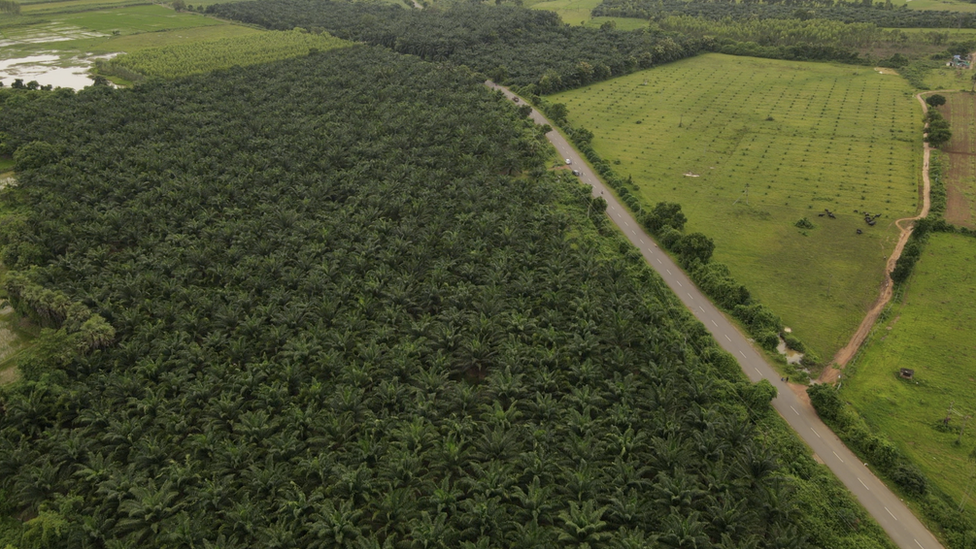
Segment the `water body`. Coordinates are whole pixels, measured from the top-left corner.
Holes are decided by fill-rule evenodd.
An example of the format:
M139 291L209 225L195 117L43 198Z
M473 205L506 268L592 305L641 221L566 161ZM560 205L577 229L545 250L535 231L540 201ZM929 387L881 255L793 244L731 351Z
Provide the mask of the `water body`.
M95 59L112 57L116 54L96 56L81 54L77 52L39 51L38 45L74 40L97 38L108 36L102 33L86 30L76 26L53 23L45 25L11 29L0 38L0 81L7 88L17 79L22 79L25 84L35 80L42 86L64 87L78 90L93 84L87 73Z
M781 336L777 347L778 353L785 356L787 364L800 364L804 355L794 350L787 347L785 342Z
M80 56L64 57L51 53L8 59L0 59L0 80L6 88L12 85L16 79L22 79L25 84L32 81L36 81L43 86L50 85L56 88L61 87L79 90L92 84L92 80L89 76L89 70L95 59L112 57L112 55L104 56Z

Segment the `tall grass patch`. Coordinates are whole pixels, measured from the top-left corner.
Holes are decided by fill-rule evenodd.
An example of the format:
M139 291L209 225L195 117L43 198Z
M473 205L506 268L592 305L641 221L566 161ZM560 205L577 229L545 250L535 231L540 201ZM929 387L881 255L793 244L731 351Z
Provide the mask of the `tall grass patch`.
M898 235L893 220L913 214L917 208L921 141L920 110L903 79L859 67L708 54L549 97L551 102L567 104L570 122L594 132L593 147L624 177L631 176L645 206L662 201L680 202L689 218L687 230L702 232L716 241L715 260L728 264L734 276L783 319L819 356L827 358L842 346L876 296L886 258ZM863 212L881 215L874 226L866 225ZM806 216L815 228L797 228L796 221Z
M976 472L976 419L969 419L965 432L961 431L967 415L976 417L976 307L976 239L956 234L932 233L909 281L904 300L894 305L884 321L880 322L856 363L853 375L845 375L841 396L853 405L874 431L884 435L903 451L944 492L969 516L975 520ZM914 369L914 380L899 379L899 368Z

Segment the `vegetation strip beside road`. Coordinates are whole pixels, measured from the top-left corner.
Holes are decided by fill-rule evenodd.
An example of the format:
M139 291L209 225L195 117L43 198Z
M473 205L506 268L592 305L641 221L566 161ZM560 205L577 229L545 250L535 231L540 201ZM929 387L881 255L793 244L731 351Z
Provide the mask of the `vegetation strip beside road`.
M595 173L588 169L581 155L556 131L550 131L547 137L560 154L574 162L582 171L581 180L592 186L594 196L603 198L608 204L608 216L639 250L645 258L725 350L736 358L748 378L753 381L765 380L777 388L778 394L772 404L801 439L809 445L824 464L828 466L856 497L899 547L906 549L929 549L942 547L936 539L899 499L823 424L810 404L797 396L788 384L781 381L776 372L723 315L694 285L678 266L654 243ZM552 124L534 108L530 116L539 124ZM510 99L517 97L506 88L489 82L489 87L500 90Z

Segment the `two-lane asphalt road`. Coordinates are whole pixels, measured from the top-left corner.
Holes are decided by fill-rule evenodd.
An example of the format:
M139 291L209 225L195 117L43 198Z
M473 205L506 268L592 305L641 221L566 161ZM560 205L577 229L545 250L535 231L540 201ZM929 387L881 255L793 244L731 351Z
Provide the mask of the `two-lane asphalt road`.
M687 276L639 225L577 152L556 130L547 133L547 137L562 157L572 161L574 168L582 171L581 181L592 186L593 195L603 197L607 203L607 214L688 308L710 331L721 346L735 357L750 380L766 379L776 387L778 395L771 404L810 447L819 459L831 469L901 549L943 549L936 539L907 508L843 443L819 418L813 408L796 395L750 343L731 323L698 289ZM548 120L533 108L531 116L539 124L549 124ZM489 82L488 87L500 90L511 100L516 96L504 88Z

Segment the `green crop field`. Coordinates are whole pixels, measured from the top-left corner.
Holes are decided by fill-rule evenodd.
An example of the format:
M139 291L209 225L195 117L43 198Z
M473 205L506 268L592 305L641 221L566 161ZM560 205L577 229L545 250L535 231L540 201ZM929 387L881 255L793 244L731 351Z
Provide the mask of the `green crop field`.
M946 94L947 104L938 108L951 124L952 138L943 148L948 158L948 168L946 172L947 201L946 220L952 223L972 228L976 226L976 156L972 155L976 147L976 96L969 93Z
M170 78L197 73L229 68L236 65L244 66L304 55L313 49L324 51L353 44L334 37L326 33L316 34L293 30L289 31L273 31L238 37L146 49L112 59L109 65L128 69L146 76L155 76Z
M41 70L30 74L44 74L52 68L85 67L91 64L93 56L124 52L136 52L147 49L258 35L265 31L223 21L194 12L178 12L159 5L131 5L137 2L116 0L72 0L68 1L25 4L22 9L25 14L0 21L0 59L23 60L28 72ZM115 78L119 83L130 84L127 79ZM32 61L37 56L45 56L42 62ZM269 60L265 51L258 60Z
M192 13L181 13L158 5L149 5L76 13L63 16L59 20L63 23L97 31L110 33L117 30L122 34L129 34L151 32L172 29L219 25L226 24L216 19Z
M180 35L190 41L219 38L237 34L258 32L251 29L194 13L179 13L161 6L147 5L139 6L99 9L44 15L32 24L0 28L0 57L10 58L52 51L83 53L88 52L117 52L138 49L143 40L154 45L158 39L155 35L171 37ZM134 39L133 35L143 35Z
M893 6L907 5L909 8L919 10L939 10L969 12L976 11L976 4L971 3L964 0L892 0Z
M92 11L102 9L139 5L150 5L153 3L145 0L64 0L66 1L48 2L34 2L26 3L22 2L21 13L31 15L42 15L61 14L77 12Z
M903 302L894 305L886 321L880 323L854 366L855 372L844 380L842 397L852 403L873 429L885 435L921 467L928 477L958 502L969 492L969 513L974 513L976 490L976 461L970 455L976 448L976 421L969 422L960 445L956 445L965 414L976 416L976 306L976 239L954 234L933 234L916 266ZM900 368L915 369L915 381L902 380L896 376ZM951 403L954 409L948 431L938 429Z
M260 34L267 31L233 24L223 24L215 26L194 27L113 37L94 46L91 51L104 53L113 52L135 52L145 49L187 44L220 39Z
M728 264L737 278L786 322L824 360L844 344L877 294L885 261L897 235L893 220L916 213L920 172L921 110L903 79L859 67L759 59L708 54L556 95L548 99L568 105L570 121L594 132L593 146L621 176L632 176L646 206L667 200L681 203L690 220L686 231L701 231L715 240L717 260ZM811 230L798 230L793 224L805 216L817 226ZM883 214L871 228L863 220L864 211ZM836 219L817 216L827 208L836 213Z
M591 11L603 0L547 0L549 1L537 2L529 1L524 4L535 9L554 11L559 15L563 22L573 25L580 25L598 27L609 21L615 22L617 28L623 30L631 30L647 26L647 21L635 18L609 17L591 17Z

